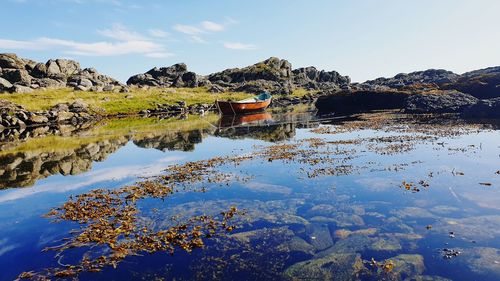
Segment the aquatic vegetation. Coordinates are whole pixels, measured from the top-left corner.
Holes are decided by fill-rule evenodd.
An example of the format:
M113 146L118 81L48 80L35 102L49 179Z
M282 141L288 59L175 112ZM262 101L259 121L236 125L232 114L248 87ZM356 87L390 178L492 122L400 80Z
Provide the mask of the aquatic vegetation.
M98 272L107 266L115 266L129 256L160 251L165 251L173 254L176 247L188 252L204 246L203 239L217 236L235 229L235 225L231 224L233 217L242 213L234 206L216 216L203 215L199 216L194 216L184 221L173 220L171 226L158 229L143 223L139 218L140 212L137 201L148 198L158 198L163 199L175 192L184 191L189 188L193 191L204 191L203 187L197 188L192 184L205 182L220 183L229 180L226 175L213 171L214 167L230 163L237 164L248 157L221 157L193 162L188 162L182 165L174 165L168 170L167 174L139 182L133 185L113 190L98 189L71 198L60 207L50 211L46 216L53 219L57 222L66 221L77 222L81 229L73 231L65 243L47 248L43 251L55 251L58 263L62 265L62 259L72 251L79 248L88 249L77 264L66 264L61 267L47 269L43 272L22 272L18 278L41 280L52 277L66 277L75 276L83 272ZM106 254L101 254L104 247Z
M51 211L48 216L56 221L79 226L76 230L67 234L63 242L55 241L45 251L53 252L59 265L48 270L23 272L18 278L43 280L47 278L73 278L84 272L105 271L95 279L105 278L112 268L130 260L142 264L132 257L160 252L173 254L186 251L192 253L185 259L183 254L161 261L166 265L136 274L144 279L160 277L167 279L261 279L288 280L336 278L370 280L446 280L436 275L425 275L424 254L428 263L457 263L469 255L470 249L455 248L435 254L430 261L420 247L428 247L429 237L441 244L434 249L444 249L446 243L490 243L499 236L497 215L479 216L467 196L458 190L460 180L469 180L478 172L456 163L451 168L432 161L417 149L426 148L425 152L451 158L456 154L470 156L466 150L456 150L450 155L450 149L461 145L448 139L475 131L475 126L447 130L445 124L419 128L417 121L405 123L405 116L375 113L373 126L369 115L363 115L351 125L323 126L308 131L305 138L280 140L276 143L249 147L250 152L236 147L230 155L172 165L160 175L146 178L135 184L112 190L98 189L71 198L60 207ZM476 188L481 192L495 192L494 188ZM482 176L491 175L491 165ZM440 255L454 258L442 261ZM185 271L187 276L178 276L179 271ZM216 186L230 186L219 191ZM440 201L444 194L450 201ZM365 132L358 133L359 128L367 128ZM495 185L497 179L488 179Z

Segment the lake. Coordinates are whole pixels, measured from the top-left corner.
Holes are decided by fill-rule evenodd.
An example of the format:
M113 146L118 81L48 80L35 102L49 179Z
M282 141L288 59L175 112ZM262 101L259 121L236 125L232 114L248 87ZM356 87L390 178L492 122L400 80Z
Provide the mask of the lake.
M203 116L128 118L101 121L91 126L79 128L63 127L11 138L0 144L0 280L14 280L21 274L28 279L41 280L46 277L88 280L325 280L500 280L500 124L498 120L464 121L452 116L414 116L391 112L379 112L345 116L318 116L309 108L302 106L289 109L235 118L223 118L210 114Z

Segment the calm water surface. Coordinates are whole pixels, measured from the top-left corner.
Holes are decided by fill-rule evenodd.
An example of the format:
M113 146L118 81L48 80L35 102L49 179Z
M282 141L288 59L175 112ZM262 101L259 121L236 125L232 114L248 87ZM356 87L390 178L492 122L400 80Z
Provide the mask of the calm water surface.
M179 221L201 214L216 215L232 206L246 212L235 218L236 229L227 234L204 240L204 247L188 253L179 248L171 255L163 251L130 256L114 267L108 266L100 273L83 272L78 277L82 280L189 280L193 279L242 280L285 279L382 280L500 280L500 136L498 121L480 122L447 121L442 116L417 122L408 116L387 117L382 114L365 114L361 121L355 118L327 120L320 119L310 112L293 112L261 116L252 119L220 120L216 116L190 117L186 120L149 118L108 121L70 133L58 132L48 136L3 143L0 159L0 280L13 280L23 271L43 272L46 268L75 263L86 253L97 255L109 253L107 247L85 248L66 253L58 259L54 251L41 251L47 247L61 244L79 225L72 222L55 223L41 216L65 203L71 195L83 194L97 188L117 189L148 177L163 174L168 166L226 155L236 156L261 154L238 165L228 164L215 168L231 176L223 183L202 182L204 192L187 187L163 199L140 199L138 219L158 229L171 225L173 216ZM274 145L278 154L286 150L291 154L276 160L273 153L261 153ZM297 145L292 149L283 144Z

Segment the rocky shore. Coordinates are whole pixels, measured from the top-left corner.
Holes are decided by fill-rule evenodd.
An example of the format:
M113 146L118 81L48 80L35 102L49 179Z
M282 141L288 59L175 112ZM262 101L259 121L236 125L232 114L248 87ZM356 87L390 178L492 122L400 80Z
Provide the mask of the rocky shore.
M500 67L493 67L465 73L460 75L444 70L429 70L397 75L391 78L381 78L351 85L351 91L336 92L319 98L315 105L321 112L341 112L345 113L387 109L400 109L405 112L412 113L456 113L466 118L498 118L500 109Z
M76 101L70 104L63 103L59 104L48 110L44 111L29 111L22 107L13 103L0 99L0 131L5 128L16 129L24 129L27 127L34 127L46 124L70 124L75 125L85 123L99 118L90 114L88 110L87 105L80 101Z
M61 59L49 60L45 63L40 63L27 59L20 58L14 54L0 54L0 92L6 92L0 95L0 126L11 128L23 128L27 126L50 123L75 124L86 122L99 117L81 102L60 104L46 111L31 112L18 105L2 100L2 96L11 93L28 93L35 90L65 88L69 87L75 91L112 92L128 92L132 89L167 88L202 88L214 95L214 100L218 98L218 93L231 93L236 92L257 93L267 91L274 95L273 107L315 102L318 109L322 112L346 113L385 109L400 109L406 112L417 113L457 113L468 118L498 118L500 109L500 67L494 67L468 72L460 75L446 70L436 69L399 74L390 78L380 78L362 83L351 83L349 76L344 76L335 71L318 70L314 67L309 67L293 69L291 63L286 60L274 57L243 68L233 68L206 75L200 75L188 70L187 64L180 63L165 67L156 67L144 73L135 75L128 79L126 85L91 68L82 69L79 63L71 60ZM168 114L203 113L214 109L211 103L188 104L179 97L179 101L173 104L157 103L151 108L145 108L133 114ZM165 89L165 95L174 95L174 90ZM298 90L304 92L301 97L292 93Z

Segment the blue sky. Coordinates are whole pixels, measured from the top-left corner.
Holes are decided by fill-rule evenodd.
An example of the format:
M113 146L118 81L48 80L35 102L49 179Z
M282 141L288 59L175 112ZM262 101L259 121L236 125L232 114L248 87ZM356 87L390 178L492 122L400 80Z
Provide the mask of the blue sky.
M274 55L289 60L294 67L315 66L320 69L336 70L358 82L382 76L392 76L398 73L431 68L445 68L459 73L484 67L500 65L500 0L424 0L412 1L390 0L308 0L264 0L240 1L234 0L204 1L184 0L180 1L82 0L0 0L2 13L0 20L0 52L11 52L39 61L62 57L78 60L84 67L95 67L99 71L124 81L131 75L144 72L155 66L165 66L180 62L187 63L189 69L203 75L227 68L246 66Z

